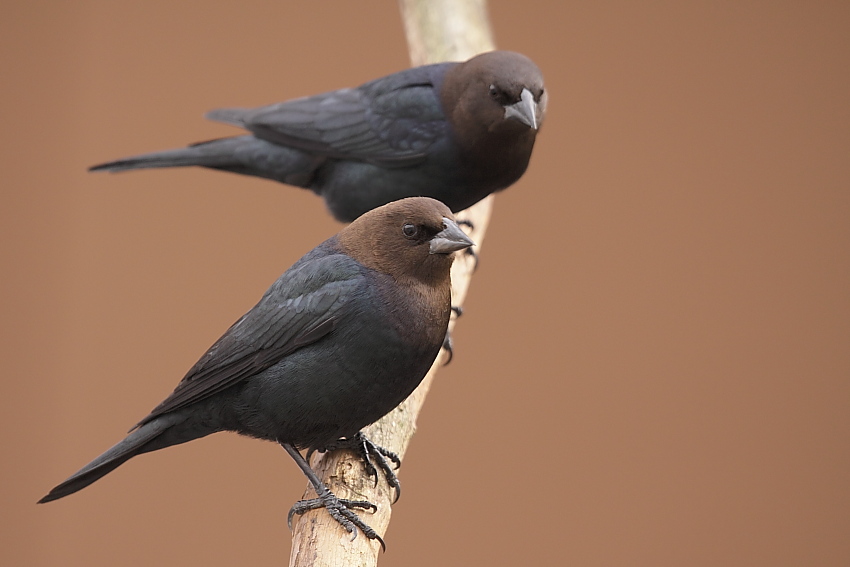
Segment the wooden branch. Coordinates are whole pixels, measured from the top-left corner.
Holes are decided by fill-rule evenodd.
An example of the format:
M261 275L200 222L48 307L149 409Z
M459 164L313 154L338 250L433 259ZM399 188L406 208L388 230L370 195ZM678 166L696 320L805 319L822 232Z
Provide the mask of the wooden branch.
M487 13L486 0L399 0L399 4L408 44L412 66L445 61L460 61L465 60L479 53L494 50L495 46Z
M485 0L398 0L408 41L411 61L414 66L435 62L467 59L478 53L493 50L494 44L487 16ZM368 539L360 532L354 540L322 509L309 512L294 520L290 567L368 567L377 565L380 543ZM367 500L379 506L376 513L356 512L383 537L390 521L392 492L381 477L377 485L365 473L359 458L346 450L326 454L315 454L310 465L331 491L341 498ZM426 377L414 393L397 408L363 431L373 442L395 452L403 458L416 426L416 420L437 369L445 363L445 350L437 359ZM474 264L472 256L461 254L456 258L452 271L453 305L461 306L469 286ZM470 234L480 249L489 220L492 206L492 195L459 214L458 218L470 221L474 227ZM303 498L312 498L316 495L309 486Z

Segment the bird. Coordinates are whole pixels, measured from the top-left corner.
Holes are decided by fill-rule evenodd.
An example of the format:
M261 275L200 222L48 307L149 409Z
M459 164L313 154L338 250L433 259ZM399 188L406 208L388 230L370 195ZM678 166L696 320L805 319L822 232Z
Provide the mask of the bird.
M260 177L311 190L323 198L331 214L341 222L350 222L368 210L405 197L426 196L441 200L455 213L516 182L526 171L537 134L544 120L548 98L540 69L530 58L512 51L490 51L465 61L431 64L400 71L353 88L347 88L252 109L228 108L209 111L206 118L246 129L246 135L216 139L181 148L135 156L93 166L89 170L117 172L131 169L197 166Z
M395 455L371 443L359 430L391 411L416 388L436 358L443 342L451 312L450 269L455 252L473 245L445 205L428 197L406 198L369 211L299 259L274 282L255 306L235 322L201 357L170 394L145 417L122 440L46 494L38 503L50 502L81 490L133 457L226 430L280 444L291 455L316 490L319 498L297 502L289 516L322 506L355 538L358 527L367 537L384 542L351 508L376 508L369 502L337 499L315 475L300 451L323 451L348 446L399 462ZM386 473L386 462L378 462Z

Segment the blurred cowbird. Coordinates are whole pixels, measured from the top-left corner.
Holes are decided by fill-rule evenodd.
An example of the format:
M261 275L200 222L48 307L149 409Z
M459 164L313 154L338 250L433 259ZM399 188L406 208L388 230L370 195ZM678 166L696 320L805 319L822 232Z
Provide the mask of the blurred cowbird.
M495 51L479 55L467 61L427 65L398 72L351 89L344 89L253 109L219 109L206 114L208 118L246 128L251 134L203 142L184 148L147 154L93 166L91 170L119 171L142 168L200 166L266 178L309 189L323 197L333 216L346 223L374 208L405 197L426 196L441 200L455 213L516 182L526 170L538 130L544 118L547 99L540 70L529 58L515 52Z
M293 457L314 486L320 498L296 503L294 513L324 506L344 528L356 536L355 525L371 538L379 537L348 507L375 507L368 502L338 500L312 472L299 449L324 450L348 445L395 457L368 442L358 431L392 410L416 388L435 359L444 340L450 315L450 269L454 251L465 249L473 243L458 227L447 207L430 198L408 198L376 209L361 217L301 258L270 287L259 302L233 325L197 362L174 391L133 429L126 438L49 492L40 502L47 502L69 495L89 485L134 456L225 430L280 443Z

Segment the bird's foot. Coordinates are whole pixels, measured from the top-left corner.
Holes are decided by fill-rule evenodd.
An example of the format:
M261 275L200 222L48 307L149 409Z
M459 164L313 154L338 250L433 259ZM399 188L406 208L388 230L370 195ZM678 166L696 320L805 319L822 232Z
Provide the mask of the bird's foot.
M401 461L397 454L372 442L361 431L350 438L343 438L318 450L322 452L343 449L354 451L361 459L368 476L374 477L376 487L378 482L378 468L383 472L387 483L395 492L393 503L398 501L401 491L400 483L394 469L400 468ZM312 448L307 454L308 461L313 452ZM388 460L396 466L390 466Z
M288 514L287 521L290 531L292 527L292 519L296 514L300 516L309 511L321 508L326 509L330 516L348 532L352 534L352 540L356 538L358 528L368 539L377 539L385 552L386 547L382 538L356 514L350 509L359 508L376 512L378 507L367 501L340 499L328 490L323 494L316 498L298 501L293 505Z
M356 508L377 511L377 506L367 501L340 499L329 490L310 467L306 459L291 444L280 442L282 446L290 455L308 479L316 492L317 497L296 502L289 511L287 521L290 530L292 530L292 519L294 515L302 515L308 511L320 508L325 508L333 519L352 535L351 541L357 538L357 528L370 540L378 540L383 550L386 551L386 545L382 538L350 508Z
M464 254L472 257L473 261L473 273L477 270L479 262L479 258L478 254L474 251L473 247L468 247L463 252ZM467 227L471 231L475 229L474 223L468 219L457 220L457 225Z
M447 332L445 336L442 344L442 348L446 350L448 354L447 358L443 365L448 365L452 361L453 357L453 343L451 333Z
M452 361L453 357L453 343L451 334L448 330L442 344L442 348L446 350L448 354L447 358L443 365L448 365ZM463 314L463 310L461 306L452 306L451 309L453 313L454 311L456 317L459 317Z

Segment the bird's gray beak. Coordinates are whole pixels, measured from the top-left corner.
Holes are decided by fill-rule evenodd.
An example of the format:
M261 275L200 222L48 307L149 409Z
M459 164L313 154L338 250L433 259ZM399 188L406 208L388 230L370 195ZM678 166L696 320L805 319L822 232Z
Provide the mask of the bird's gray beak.
M443 216L443 222L444 230L436 234L430 241L430 254L446 254L467 248L475 244L459 227L456 222Z
M539 126L538 113L538 107L531 92L527 89L522 89L520 101L505 107L505 119L513 118L533 129L537 130Z

